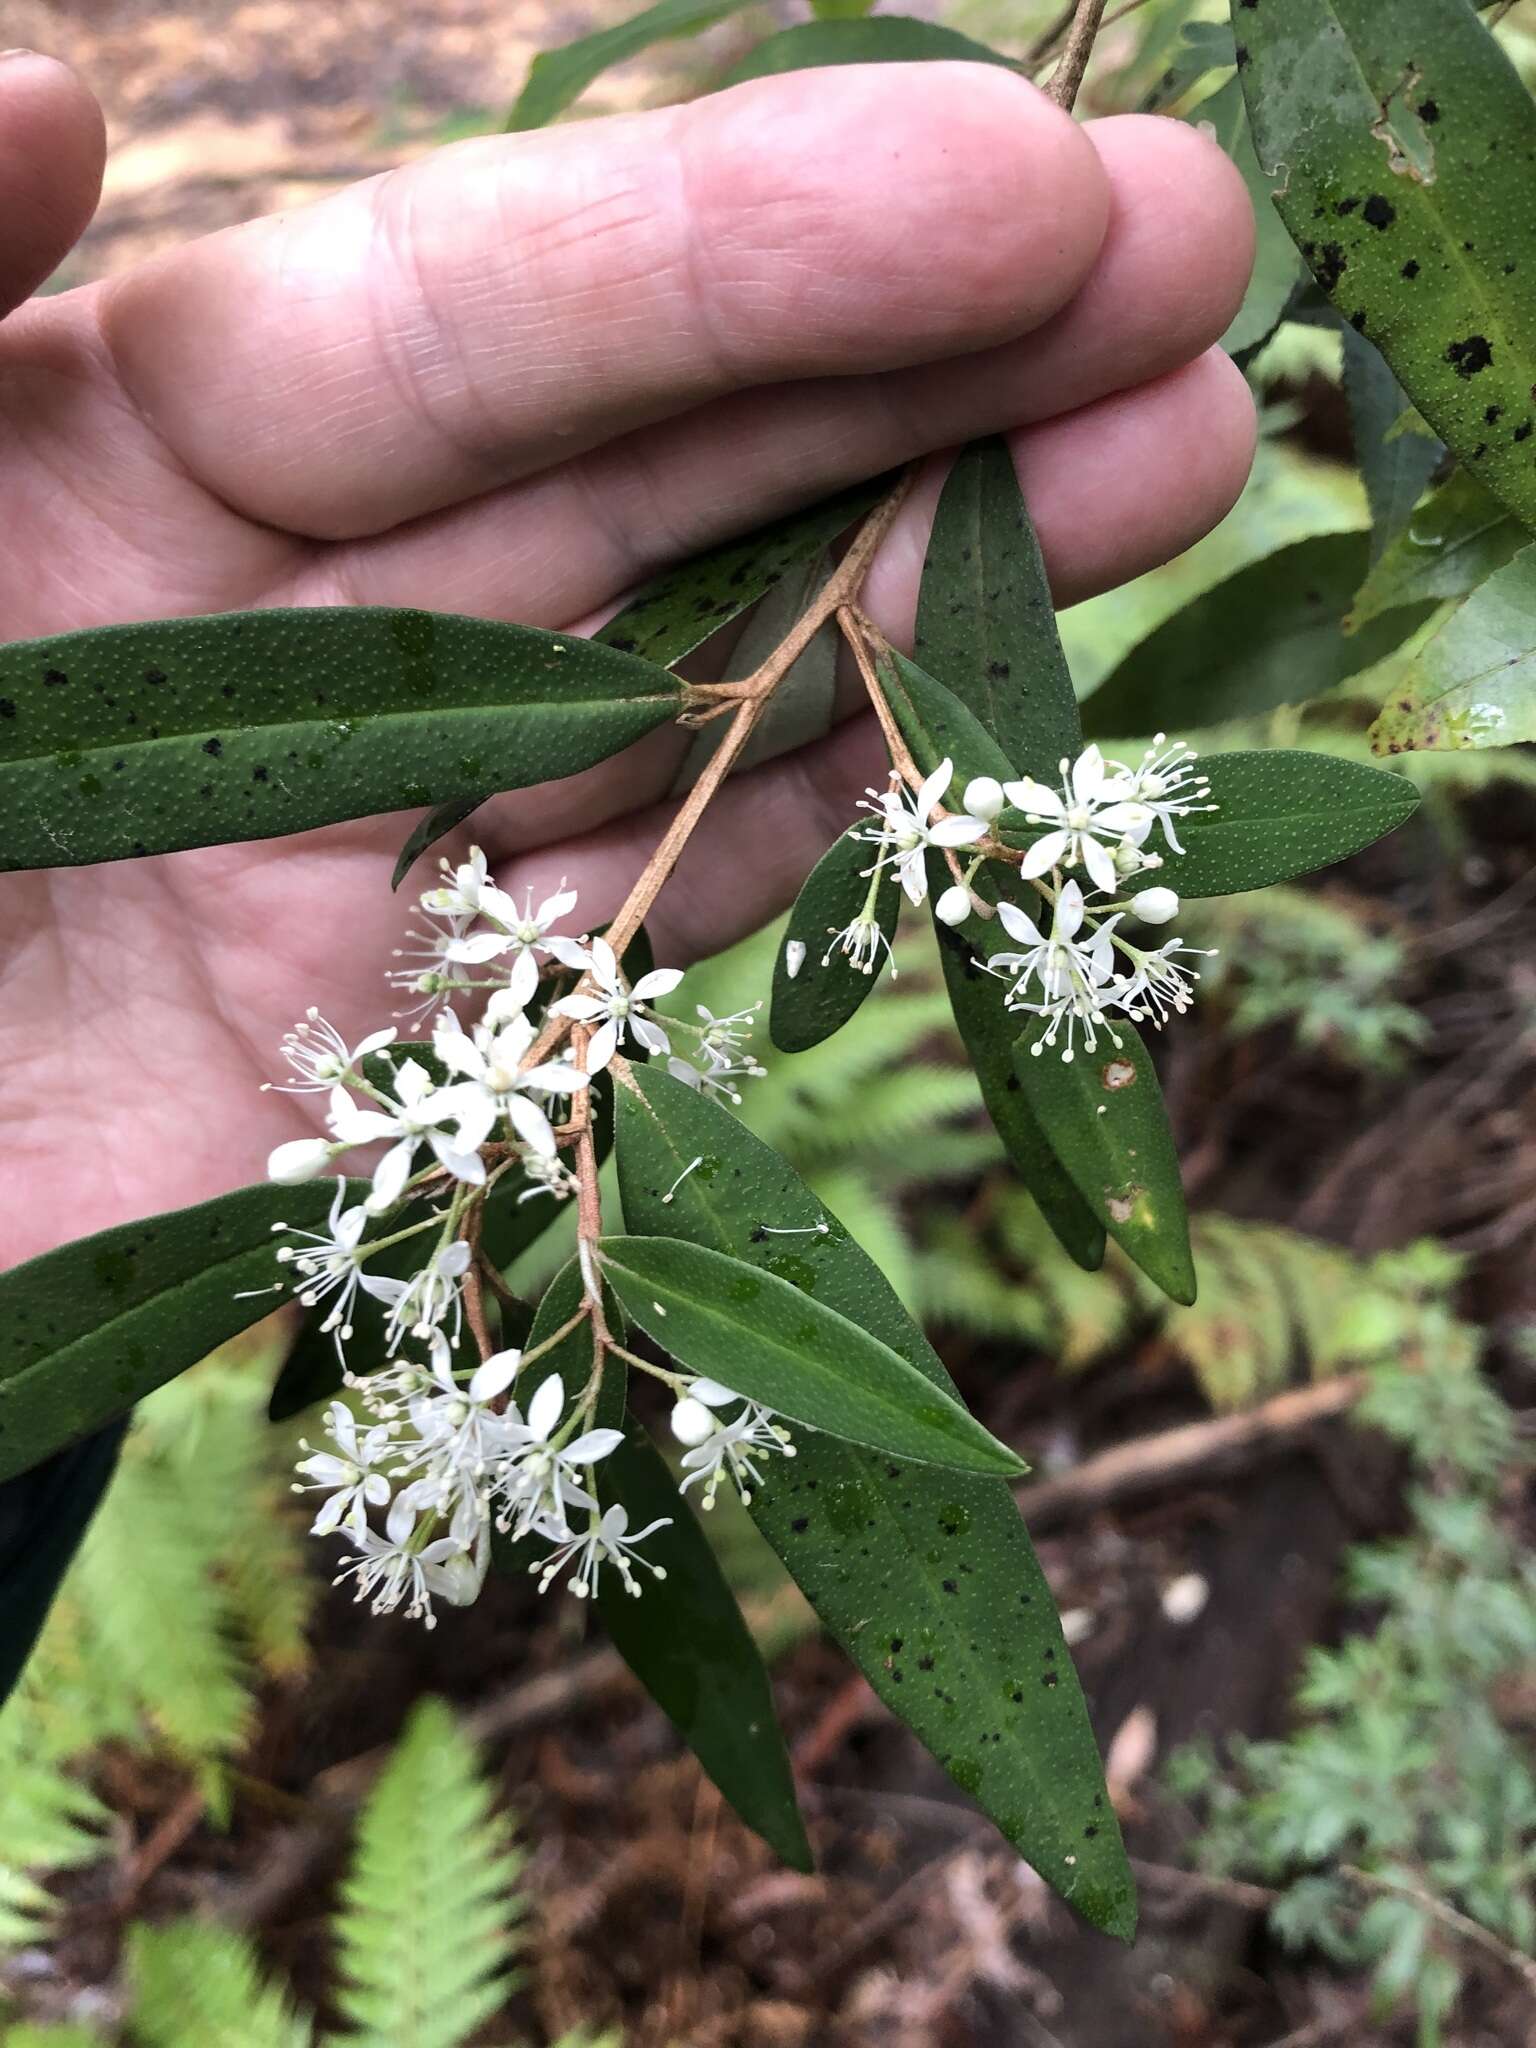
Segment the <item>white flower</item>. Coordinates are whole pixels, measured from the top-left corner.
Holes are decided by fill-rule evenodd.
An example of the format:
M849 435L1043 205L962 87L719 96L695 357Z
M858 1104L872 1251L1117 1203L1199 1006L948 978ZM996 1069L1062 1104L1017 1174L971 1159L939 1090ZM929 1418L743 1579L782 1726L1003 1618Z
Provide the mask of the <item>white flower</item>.
M330 1403L325 1414L326 1429L336 1448L333 1452L315 1452L299 1462L296 1469L309 1483L292 1487L295 1492L321 1490L331 1495L322 1505L311 1527L312 1534L326 1535L344 1523L361 1537L366 1531L368 1506L380 1507L390 1502L390 1482L377 1468L390 1454L390 1429L380 1424L360 1436L356 1419L342 1403ZM308 1453L312 1447L302 1438L299 1447Z
M332 1090L329 1123L342 1145L363 1145L387 1138L396 1141L376 1166L368 1206L375 1214L391 1206L405 1188L418 1147L427 1141L438 1161L457 1179L479 1185L485 1180L485 1169L477 1148L482 1139L444 1130L445 1124L458 1125L471 1105L453 1088L436 1088L428 1071L413 1059L407 1059L396 1069L393 1078L394 1096L379 1094L384 1108L360 1109L340 1085Z
M565 1529L568 1506L592 1507L592 1497L580 1483L593 1464L610 1454L623 1441L621 1430L606 1427L587 1430L565 1444L555 1441L566 1401L561 1377L551 1373L534 1393L524 1418L514 1405L505 1412L503 1450L493 1476L491 1495L501 1497L505 1507L499 1526L519 1537L538 1526L546 1532Z
M433 1332L430 1369L407 1368L396 1383L408 1390L406 1405L414 1437L396 1444L401 1469L417 1474L408 1492L413 1505L453 1514L455 1531L468 1544L489 1512L485 1496L485 1477L515 1444L518 1435L509 1417L498 1413L494 1405L515 1375L522 1354L516 1350L497 1354L478 1368L465 1386L458 1383L448 1342Z
M973 905L969 890L957 883L945 890L934 905L934 914L939 921L951 927L957 927L965 922L972 913Z
M1074 763L1061 762L1062 787L1059 793L1030 778L1004 785L1007 797L1031 822L1052 827L1025 851L1021 869L1024 879L1035 879L1058 867L1084 866L1097 890L1113 895L1118 883L1115 858L1106 841L1127 838L1138 844L1146 837L1154 821L1143 804L1131 805L1131 784L1126 771L1106 762L1097 745L1089 745Z
M1178 915L1181 906L1179 897L1175 891L1162 885L1141 890L1131 897L1130 907L1132 914L1142 922L1157 925L1168 923Z
M521 953L541 952L572 968L584 969L587 958L586 950L578 940L553 934L549 929L575 909L578 899L576 891L566 889L563 882L558 890L533 907L531 888L526 891L523 910L519 912L509 896L498 890L482 905L484 913L503 925L513 946Z
M1195 771L1196 756L1183 741L1168 742L1165 734L1158 733L1135 770L1127 770L1128 796L1136 811L1146 819L1146 829L1138 832L1143 841L1154 823L1161 825L1168 846L1177 854L1184 851L1173 830L1173 818L1199 811L1213 811L1219 806L1201 801L1209 795L1209 782ZM1132 827L1133 835L1138 831L1139 819Z
M375 1616L402 1607L409 1618L422 1620L428 1629L436 1625L431 1606L433 1596L464 1605L467 1558L463 1546L450 1535L418 1542L415 1513L410 1503L398 1498L391 1508L384 1536L369 1528L349 1531L357 1554L348 1559L334 1581L338 1586L350 1578L356 1579L356 1601L370 1600Z
M439 1019L434 1038L434 1050L450 1071L466 1078L450 1090L460 1122L458 1142L478 1152L500 1119L504 1117L518 1138L533 1151L553 1158L557 1147L546 1110L529 1098L534 1095L568 1095L588 1085L589 1076L568 1062L546 1062L525 1071L521 1065L538 1033L517 1003L515 989L506 989L493 994L482 1020L467 1035L450 1012Z
M355 1048L350 1048L333 1026L312 1006L304 1018L282 1041L281 1054L300 1079L291 1083L263 1085L278 1092L326 1092L360 1065L368 1055L390 1044L397 1034L391 1026L365 1036Z
M447 860L440 861L440 869L446 879L444 884L422 893L421 907L433 916L472 919L481 912L484 892L495 887L489 881L488 862L482 850L474 845L465 862L454 868Z
M855 971L868 975L873 974L878 967L882 949L892 964L892 978L896 977L893 952L889 938L875 915L862 912L840 931L828 927L832 941L822 959L822 967L829 966L835 952L841 952Z
M915 795L898 785L880 794L872 789L865 794L875 801L860 806L876 812L877 823L856 835L880 848L877 867L894 857L898 881L912 903L921 904L927 892L925 854L928 848L950 848L973 843L986 835L987 822L979 817L955 815L930 823L953 778L953 762L947 758L923 781Z
M579 1181L576 1175L557 1155L530 1148L523 1156L522 1167L527 1184L517 1196L518 1205L542 1195L549 1195L558 1201L566 1199L579 1192Z
M1063 1022L1067 1027L1067 1045L1062 1058L1071 1061L1076 1024L1082 1023L1087 1049L1093 1051L1114 968L1113 933L1119 914L1104 920L1084 943L1077 938L1086 917L1081 887L1071 879L1062 885L1048 939L1024 911L1009 902L999 902L998 915L1008 933L1027 949L1019 954L998 954L982 964L989 972L1014 977L1005 1001L1009 1008L1048 1017L1049 1028L1032 1049L1038 1054L1043 1045L1054 1045Z
M635 1554L639 1544L660 1529L671 1525L671 1518L659 1518L630 1535L628 1511L617 1502L599 1515L594 1506L587 1530L579 1535L562 1530L557 1549L530 1569L539 1574L539 1591L544 1592L568 1563L576 1566L569 1588L578 1598L585 1598L596 1591L602 1567L607 1563L617 1569L627 1593L638 1598L642 1590L634 1575L630 1559L647 1569L658 1581L667 1577L664 1568ZM556 1531L541 1527L539 1532L556 1541Z
M790 1457L797 1455L789 1435L766 1406L747 1399L709 1378L694 1378L674 1408L670 1424L676 1437L688 1447L681 1461L689 1476L682 1481L681 1491L702 1480L706 1486L701 1505L711 1510L721 1481L728 1478L746 1505L762 1480L756 1465L771 1452ZM741 1401L741 1410L732 1421L723 1421L715 1411Z
M413 1020L412 1029L419 1029L461 984L460 977L446 970L450 967L450 949L460 942L469 921L462 916L450 920L445 931L425 933L410 930L405 936L415 944L393 949L393 957L408 963L385 974L385 982L404 994L415 994L421 999L407 1009L394 1013L399 1021Z
M683 977L679 969L654 969L641 976L630 988L626 988L617 958L607 940L600 936L593 938L585 968L594 988L575 992L551 1005L551 1013L589 1024L601 1019L587 1046L586 1066L589 1075L604 1069L629 1033L648 1051L670 1052L670 1040L643 1005L676 989Z
M1135 1021L1150 1021L1160 1028L1170 1014L1182 1014L1193 1003L1193 985L1200 977L1198 972L1182 965L1178 956L1211 957L1216 949L1189 948L1176 936L1154 951L1140 956L1130 974L1117 979L1105 996Z
M982 776L969 781L963 794L962 803L965 813L989 824L997 819L1007 800L1002 785L992 777Z
M301 1243L277 1250L278 1262L292 1265L298 1277L293 1290L301 1304L311 1308L330 1295L336 1296L321 1329L335 1335L338 1354L353 1335L351 1318L358 1289L375 1299L393 1303L403 1286L398 1279L367 1274L362 1264L373 1248L360 1242L370 1215L365 1203L346 1209L347 1181L338 1177L325 1233L283 1227Z
M407 1333L424 1340L453 1313L453 1344L458 1342L462 1316L462 1282L472 1260L471 1248L466 1239L456 1239L439 1250L408 1281L391 1283L394 1293L386 1330L386 1349L392 1354Z
M267 1179L281 1185L298 1185L318 1177L329 1165L337 1149L324 1140L316 1138L287 1141L274 1149L269 1155L267 1163Z

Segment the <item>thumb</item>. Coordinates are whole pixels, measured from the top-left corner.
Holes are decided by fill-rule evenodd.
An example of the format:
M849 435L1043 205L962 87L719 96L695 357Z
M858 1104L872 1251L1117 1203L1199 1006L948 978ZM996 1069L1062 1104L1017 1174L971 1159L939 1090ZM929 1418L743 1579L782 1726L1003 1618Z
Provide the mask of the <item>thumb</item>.
M49 276L84 231L98 202L105 154L105 123L94 98L64 64L28 51L0 52L0 317L24 300Z

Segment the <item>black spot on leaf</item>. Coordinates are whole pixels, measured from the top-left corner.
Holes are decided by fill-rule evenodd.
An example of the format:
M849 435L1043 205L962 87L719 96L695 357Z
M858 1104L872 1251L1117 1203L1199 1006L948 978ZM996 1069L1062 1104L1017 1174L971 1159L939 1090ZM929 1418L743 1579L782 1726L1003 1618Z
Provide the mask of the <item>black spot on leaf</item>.
M1444 359L1464 378L1470 379L1490 366L1493 360L1493 350L1487 338L1479 334L1475 334L1453 342L1446 349Z
M1396 210L1383 194L1372 194L1366 201L1362 210L1362 218L1377 231L1385 231L1396 218Z
M1432 125L1440 119L1440 110L1437 102L1431 97L1424 100L1418 107L1417 111L1421 120L1428 125Z
M221 738L212 737L203 744L202 751L210 757L217 758L222 755L223 749Z

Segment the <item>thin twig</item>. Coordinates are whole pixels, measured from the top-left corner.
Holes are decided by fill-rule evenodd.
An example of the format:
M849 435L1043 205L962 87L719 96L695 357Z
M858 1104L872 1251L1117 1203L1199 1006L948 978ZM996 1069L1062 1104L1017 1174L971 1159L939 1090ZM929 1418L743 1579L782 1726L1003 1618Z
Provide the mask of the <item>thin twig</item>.
M1074 107L1105 12L1106 0L1078 0L1062 57L1045 88L1046 94L1067 112Z
M1340 1874L1366 1891L1407 1898L1447 1928L1492 1955L1521 1977L1528 1992L1536 2001L1536 1959L1514 1947L1482 1923L1466 1915L1435 1894L1411 1880L1368 1871L1354 1864L1339 1864Z

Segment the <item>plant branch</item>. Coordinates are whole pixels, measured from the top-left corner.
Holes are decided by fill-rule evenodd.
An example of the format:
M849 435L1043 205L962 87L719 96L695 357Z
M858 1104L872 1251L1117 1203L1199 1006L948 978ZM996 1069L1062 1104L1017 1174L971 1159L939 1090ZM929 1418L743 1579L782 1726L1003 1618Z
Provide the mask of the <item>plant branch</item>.
M1429 1890L1408 1879L1369 1871L1348 1862L1338 1866L1342 1875L1362 1889L1372 1893L1396 1896L1410 1900L1443 1926L1492 1955L1521 1977L1528 1992L1536 2000L1536 1960L1513 1946L1482 1923L1466 1915Z
M1070 112L1075 104L1105 12L1106 0L1077 0L1062 55L1045 88L1047 95L1064 110Z

